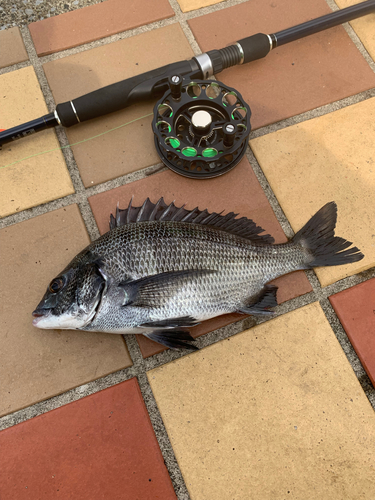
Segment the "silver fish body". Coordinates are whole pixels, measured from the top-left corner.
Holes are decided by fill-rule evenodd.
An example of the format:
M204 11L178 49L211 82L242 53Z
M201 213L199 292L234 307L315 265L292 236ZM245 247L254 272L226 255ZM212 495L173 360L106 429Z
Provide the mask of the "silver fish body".
M318 265L335 265L358 260L363 257L356 247L346 250L351 243L332 235L336 219L336 205L327 203L289 243L276 245L270 243L272 237L259 235L263 230L247 219L235 219L234 213L224 217L218 214L210 214L206 211L190 216L192 212L172 206L167 207L159 200L159 208L147 200L143 206L135 209L131 206L125 211L118 211L116 218L112 220L112 229L82 251L52 283L34 313L34 325L41 328L68 328L115 333L142 333L170 347L190 346L181 340L192 339L184 329L210 318L237 311L248 313L267 313L271 307L276 305L276 287L266 285L275 278L290 272Z

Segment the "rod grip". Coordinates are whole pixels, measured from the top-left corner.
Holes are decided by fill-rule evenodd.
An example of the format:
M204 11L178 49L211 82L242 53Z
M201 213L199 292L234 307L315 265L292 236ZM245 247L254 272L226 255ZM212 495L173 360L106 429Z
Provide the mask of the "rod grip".
M67 102L56 105L56 110L62 125L67 127L120 110L139 101L143 101L159 97L168 87L168 76L173 73L177 73L183 75L191 72L194 64L190 61L180 61L162 67L104 87Z
M243 63L247 63L264 57L270 52L271 48L271 41L268 35L261 33L256 34L240 40L237 43L241 46L243 51L244 57Z

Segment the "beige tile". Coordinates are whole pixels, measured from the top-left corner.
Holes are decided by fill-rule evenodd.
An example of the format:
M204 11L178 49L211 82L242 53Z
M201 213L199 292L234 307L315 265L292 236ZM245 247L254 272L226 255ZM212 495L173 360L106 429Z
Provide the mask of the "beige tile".
M0 68L1 68L15 64L28 60L28 55L25 48L20 31L18 27L14 27L7 30L0 30Z
M179 60L190 59L194 54L179 24L175 24L54 61L45 64L44 69L55 99L56 103L67 101L102 87ZM155 150L153 134L151 128L152 116L148 116L131 124L90 141L72 147L85 186L91 186L146 167L159 162L160 160ZM115 113L77 125L66 130L71 144L102 133L143 116L152 114L154 104L145 102Z
M225 0L177 0L179 4L182 11L183 12L187 12L205 7L219 3L223 2Z
M302 500L333 499L373 499L375 495L375 415L318 303L314 303L265 323L200 351L148 372L148 377L176 456L192 500L259 500L297 499Z
M269 182L294 230L298 230L321 206L330 201L336 201L338 208L338 222L336 228L337 235L354 242L364 254L365 258L357 263L341 266L317 269L317 274L323 287L345 277L375 266L374 224L375 214L374 192L375 183L374 129L375 113L375 97L332 113L284 129L252 140L250 144Z
M41 299L50 280L63 269L73 257L90 242L77 205L72 205L0 230L0 287L1 321L0 336L1 340L0 391L0 415L6 414L48 398L82 384L128 366L132 364L123 340L121 336L77 331L41 330L33 327L31 314Z
M349 23L353 28L372 58L375 59L375 13L372 13L360 18L354 20ZM362 0L335 0L336 4L342 9L356 4L361 3Z
M5 145L0 153L0 217L4 216L74 193L74 190L61 150L55 150L59 145L54 130L47 130ZM7 129L39 117L48 112L40 87L33 68L29 67L4 74L0 76L0 89L1 93L0 106L0 128ZM53 150L44 155L34 156L41 152ZM24 158L28 158L13 165L11 164Z

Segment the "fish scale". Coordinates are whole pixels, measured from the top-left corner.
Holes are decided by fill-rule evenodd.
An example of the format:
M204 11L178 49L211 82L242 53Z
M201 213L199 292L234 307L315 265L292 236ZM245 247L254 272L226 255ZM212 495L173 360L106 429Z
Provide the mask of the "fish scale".
M248 314L270 314L269 308L277 305L276 295L277 287L267 284L274 279L293 271L324 265L339 265L360 260L364 257L356 247L348 248L352 243L334 236L337 212L335 203L328 203L286 244L273 244L272 236L260 234L264 231L248 218L237 219L234 213L223 215L195 209L190 211L173 203L167 206L161 198L155 205L148 198L141 207L133 207L131 202L126 210L117 209L115 217L111 216L110 231L88 246L55 278L34 313L34 325L41 328L68 328L115 333L141 333L156 341L173 348L185 347L191 349L195 347L183 341L193 339L185 329L200 321L236 311Z

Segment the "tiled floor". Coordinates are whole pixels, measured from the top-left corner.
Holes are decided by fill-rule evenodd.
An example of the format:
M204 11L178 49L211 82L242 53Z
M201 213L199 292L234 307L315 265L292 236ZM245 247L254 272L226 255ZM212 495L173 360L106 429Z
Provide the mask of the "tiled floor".
M375 162L375 18L374 14L276 49L263 60L223 71L217 78L237 89L252 108L252 131L246 157L228 174L211 180L189 180L163 168L154 148L151 125L152 101L65 130L49 130L7 145L0 152L0 261L1 344L0 497L6 499L97 498L158 499L327 499L375 499L375 250ZM207 321L191 330L200 352L170 351L141 336L35 329L30 318L49 281L91 240L107 231L110 212L127 205L133 195L136 206L148 197L213 211L232 211L253 219L282 244L324 204L333 200L338 204L337 234L355 243L366 256L354 265L295 272L277 280L279 306L272 320L233 314ZM114 82L224 45L259 31L270 33L330 12L335 6L332 0L280 0L276 2L241 0L107 0L69 12L34 22L0 32L0 130L43 115L55 105ZM355 0L337 0L339 8L353 4Z

